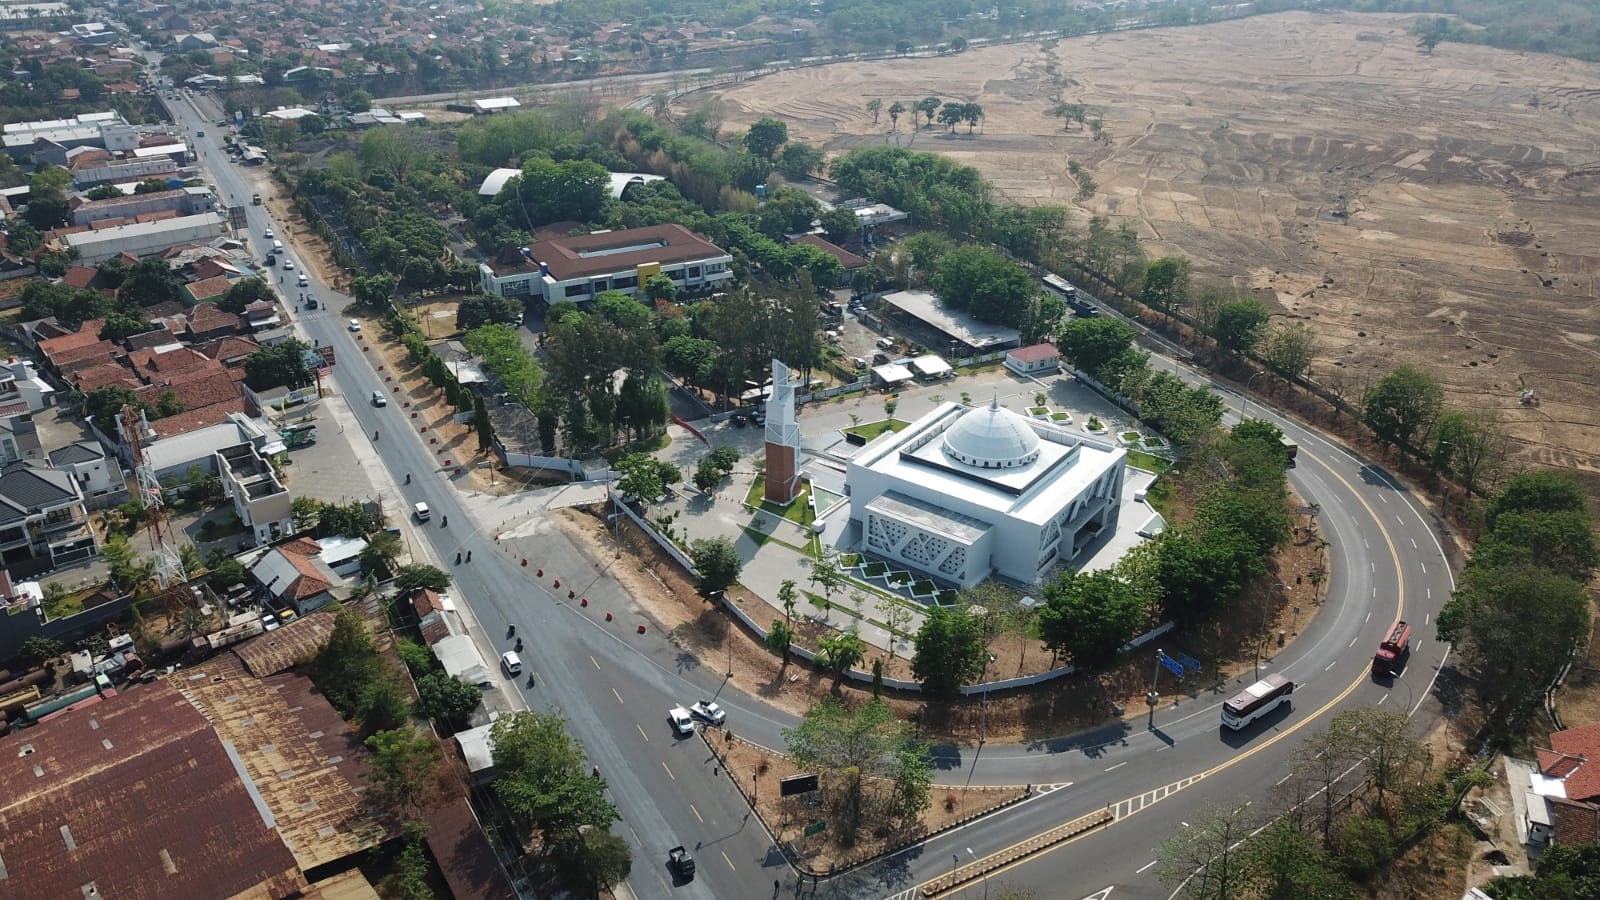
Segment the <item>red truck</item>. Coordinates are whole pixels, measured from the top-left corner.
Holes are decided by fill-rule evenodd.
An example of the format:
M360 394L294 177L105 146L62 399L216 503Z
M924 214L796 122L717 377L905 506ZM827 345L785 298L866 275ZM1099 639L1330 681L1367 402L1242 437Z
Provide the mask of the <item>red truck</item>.
M1404 668L1410 652L1411 626L1403 620L1396 623L1388 636L1381 644L1373 659L1372 671L1375 676L1383 678L1391 678L1397 676Z

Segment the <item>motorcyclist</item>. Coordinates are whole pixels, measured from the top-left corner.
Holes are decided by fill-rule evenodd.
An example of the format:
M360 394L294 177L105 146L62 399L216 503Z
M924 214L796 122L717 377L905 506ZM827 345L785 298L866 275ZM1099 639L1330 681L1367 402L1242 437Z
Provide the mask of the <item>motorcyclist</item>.
M515 643L515 650L520 653L523 649L523 642L521 638L518 638Z
M405 484L408 485L411 483L412 477L410 473L407 473L405 477Z
M379 430L375 429L373 438L375 441L379 439Z
M441 527L448 527L448 516L441 516Z

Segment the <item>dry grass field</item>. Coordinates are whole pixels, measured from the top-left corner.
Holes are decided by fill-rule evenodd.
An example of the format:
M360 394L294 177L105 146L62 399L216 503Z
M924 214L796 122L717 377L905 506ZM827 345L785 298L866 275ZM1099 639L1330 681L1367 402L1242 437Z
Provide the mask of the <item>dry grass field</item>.
M1066 164L1079 160L1100 186L1078 209L1136 222L1153 255L1177 254L1193 258L1198 273L1254 292L1282 317L1308 320L1322 344L1313 377L1343 383L1353 396L1397 362L1416 363L1443 381L1449 404L1498 412L1517 443L1521 462L1568 467L1600 477L1600 312L1595 301L1600 239L1600 65L1447 43L1431 57L1417 50L1407 16L1291 13L1194 28L1155 30L977 50L946 58L854 63L799 70L746 82L724 92L730 131L767 114L786 119L791 133L831 152L885 142L943 153L980 169L1007 197L1019 202L1069 203L1077 190ZM911 127L906 116L892 132L887 114L875 126L863 106L868 99L912 101L930 95L981 103L987 116L977 134ZM1045 114L1057 97L1101 109L1109 144ZM1542 406L1519 406L1522 388L1537 390Z

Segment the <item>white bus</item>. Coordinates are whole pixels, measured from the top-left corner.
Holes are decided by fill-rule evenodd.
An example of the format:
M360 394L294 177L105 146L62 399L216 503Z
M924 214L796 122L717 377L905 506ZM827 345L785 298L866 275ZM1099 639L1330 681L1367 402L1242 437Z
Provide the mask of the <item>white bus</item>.
M1060 276L1053 274L1046 274L1041 280L1043 287L1066 300L1076 299L1076 288Z
M1221 715L1222 725L1234 730L1241 730L1287 701L1296 686L1293 682L1281 675L1273 674L1251 685L1224 703Z

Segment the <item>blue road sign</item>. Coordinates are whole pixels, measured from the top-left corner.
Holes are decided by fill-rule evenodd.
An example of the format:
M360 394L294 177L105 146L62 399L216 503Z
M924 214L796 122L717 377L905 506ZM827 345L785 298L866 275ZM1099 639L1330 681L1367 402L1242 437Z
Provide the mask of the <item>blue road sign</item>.
M1199 661L1185 654L1179 653L1174 657L1187 671L1198 672L1202 669Z
M1162 653L1158 658L1159 663L1175 675L1181 678L1184 673L1183 665Z

